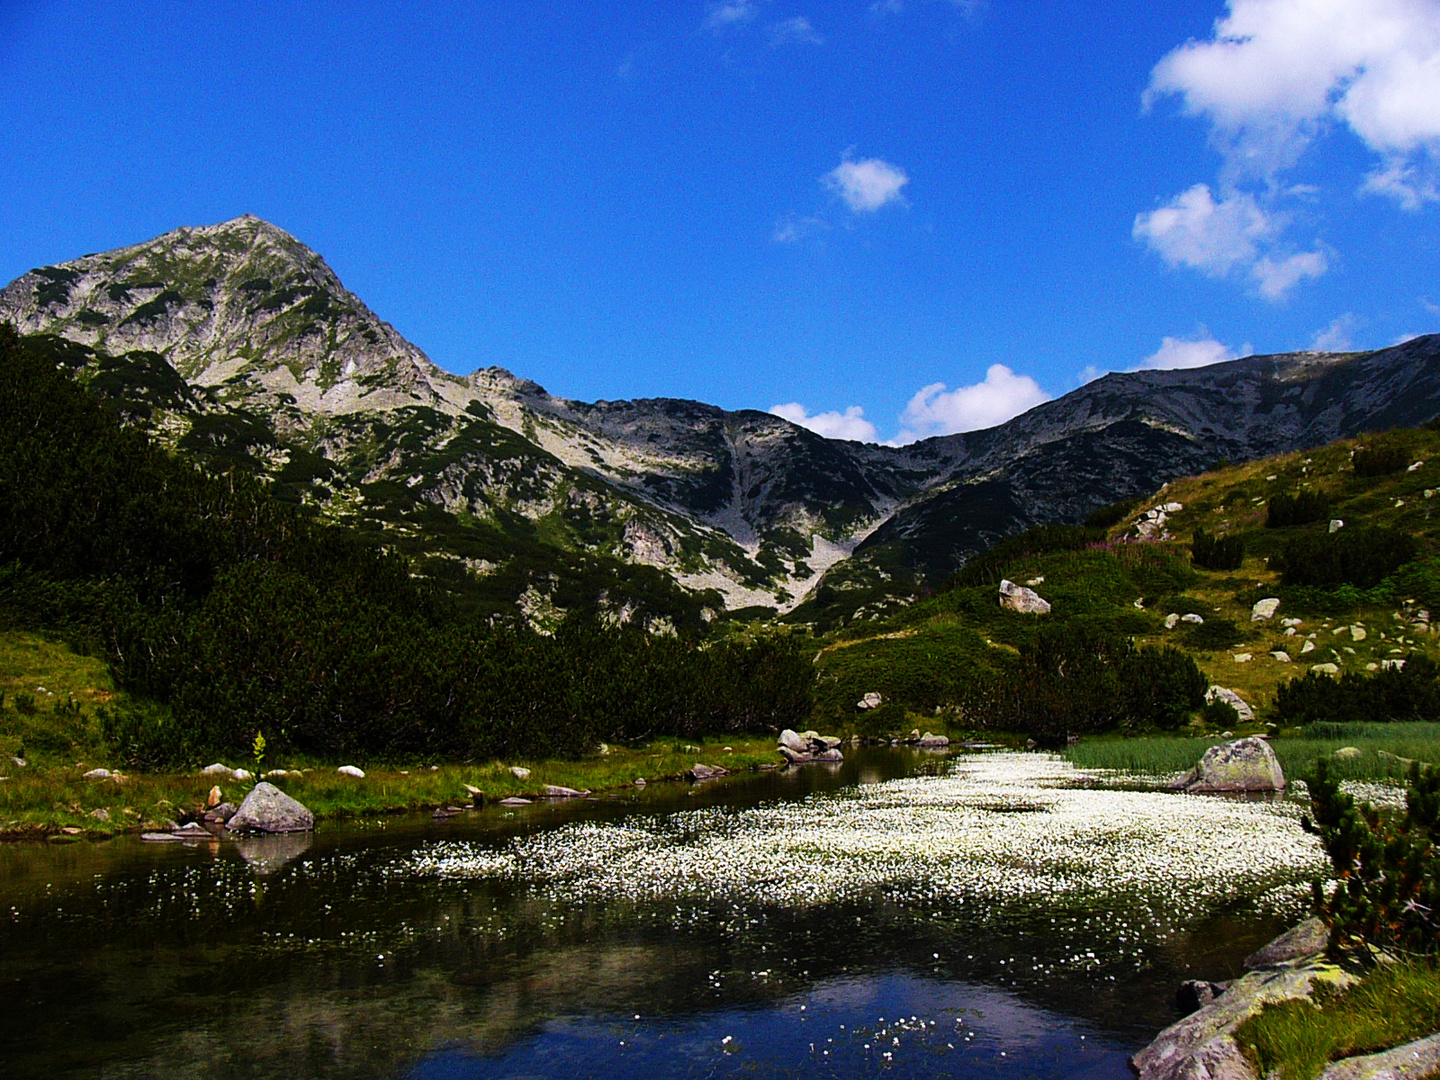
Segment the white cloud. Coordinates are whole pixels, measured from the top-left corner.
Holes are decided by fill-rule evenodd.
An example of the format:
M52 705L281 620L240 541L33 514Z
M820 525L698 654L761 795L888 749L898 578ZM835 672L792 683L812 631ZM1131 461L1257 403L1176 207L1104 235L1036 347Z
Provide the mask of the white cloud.
M794 243L830 228L829 224L823 217L801 215L790 212L778 220L772 234L772 240L778 243Z
M1169 370L1201 367L1235 359L1237 354L1224 344L1207 336L1197 339L1184 339L1165 336L1158 351L1143 360L1137 370Z
M1270 300L1280 300L1301 281L1320 277L1328 270L1329 258L1318 246L1314 251L1295 254L1271 253L1268 249L1276 248L1287 219L1281 214L1266 211L1253 196L1240 190L1222 194L1218 202L1207 184L1194 185L1158 209L1136 215L1131 234L1157 252L1171 266L1184 266L1220 279L1240 271L1252 281L1260 295Z
M720 32L730 27L751 22L756 18L758 11L756 0L725 0L711 8L705 22L705 28L714 32Z
M1353 332L1359 324L1359 319L1352 313L1344 313L1336 318L1326 327L1316 333L1311 344L1311 350L1322 352L1345 352L1354 350Z
M1132 231L1134 236L1146 242L1171 266L1187 266L1221 278L1237 267L1251 264L1258 258L1259 244L1274 235L1278 224L1263 211L1253 197L1243 192L1233 193L1216 202L1208 185L1200 182L1158 209L1136 215Z
M1313 251L1280 258L1267 256L1257 261L1251 269L1251 277L1256 282L1260 295L1269 300L1282 299L1294 287L1305 279L1318 279L1328 270L1329 260L1325 252L1317 248Z
M825 41L805 16L793 16L769 27L771 47L778 47L790 44L808 44L821 45Z
M1361 191L1368 194L1376 194L1394 199L1402 209L1412 212L1419 211L1425 203L1440 201L1440 185L1433 176L1428 175L1416 166L1407 164L1402 160L1391 160L1384 167L1373 171L1367 175Z
M926 437L993 427L1050 399L1032 377L1015 374L1006 364L990 365L983 382L947 391L944 383L935 383L923 388L913 396L901 416L902 430L896 442L903 443Z
M863 418L863 408L852 405L843 412L833 411L810 415L802 404L793 402L771 406L769 412L827 438L871 442L877 441L877 431L873 424Z
M850 210L857 213L875 212L890 202L903 201L901 190L909 181L907 174L900 168L877 158L871 158L858 161L846 160L822 178L822 182L842 199Z
M1225 155L1230 174L1269 177L1292 164L1318 138L1335 126L1345 127L1386 162L1379 178L1403 176L1406 170L1425 168L1426 176L1402 185L1367 182L1367 189L1392 195L1406 205L1408 191L1434 187L1434 162L1440 154L1440 0L1228 0L1229 15L1217 20L1210 40L1189 42L1166 55L1153 70L1145 102L1175 93L1183 100L1185 112L1211 121L1213 142Z
M1419 298L1421 306L1428 312L1433 315L1440 316L1440 305L1433 302L1426 297Z

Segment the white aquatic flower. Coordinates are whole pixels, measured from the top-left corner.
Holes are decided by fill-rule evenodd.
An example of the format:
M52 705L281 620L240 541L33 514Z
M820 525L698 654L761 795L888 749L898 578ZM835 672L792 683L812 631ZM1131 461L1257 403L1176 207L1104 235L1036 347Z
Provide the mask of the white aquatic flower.
M1052 756L1002 753L962 760L944 777L916 777L810 797L802 802L741 809L715 807L616 824L588 822L511 840L497 850L482 843L444 842L415 855L410 869L448 878L499 877L528 883L542 895L563 903L615 900L676 904L712 901L807 908L883 894L900 903L1090 904L1143 895L1171 916L1194 915L1240 892L1257 893L1277 910L1294 906L1307 881L1326 866L1318 841L1298 829L1299 803L1248 802L1159 791L1120 791L1068 786L1078 775L1067 762ZM1093 965L1093 953L1071 962Z

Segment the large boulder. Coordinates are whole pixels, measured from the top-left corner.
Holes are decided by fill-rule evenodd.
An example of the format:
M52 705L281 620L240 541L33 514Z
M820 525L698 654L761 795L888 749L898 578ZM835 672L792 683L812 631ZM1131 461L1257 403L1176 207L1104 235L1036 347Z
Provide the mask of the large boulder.
M237 832L248 831L271 833L302 832L314 829L314 815L309 809L271 784L263 781L256 784L236 812L225 824L226 829Z
M1248 737L1212 747L1205 752L1198 765L1175 785L1189 792L1258 792L1281 791L1286 787L1283 772L1273 750L1263 739Z
M999 587L999 599L1001 607L1024 614L1048 614L1051 610L1051 605L1031 589L1014 583L1008 580L1002 580Z

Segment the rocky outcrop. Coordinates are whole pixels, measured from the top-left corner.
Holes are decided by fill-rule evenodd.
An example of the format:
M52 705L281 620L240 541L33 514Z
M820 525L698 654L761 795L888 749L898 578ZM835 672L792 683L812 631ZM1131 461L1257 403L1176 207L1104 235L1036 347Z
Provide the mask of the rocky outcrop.
M256 784L236 812L224 825L228 830L236 832L250 831L272 833L305 832L314 829L314 815L309 809L268 782L263 781Z
M1311 917L1277 937L1265 946L1245 958L1242 965L1248 970L1254 970L1318 956L1328 946L1329 930L1318 917Z
M1283 772L1272 748L1262 739L1250 737L1208 748L1198 765L1172 786L1193 793L1219 792L1264 792L1281 791L1286 787Z
M1436 1034L1387 1051L1345 1059L1331 1064L1319 1075L1318 1080L1420 1080L1440 1074L1440 1034Z

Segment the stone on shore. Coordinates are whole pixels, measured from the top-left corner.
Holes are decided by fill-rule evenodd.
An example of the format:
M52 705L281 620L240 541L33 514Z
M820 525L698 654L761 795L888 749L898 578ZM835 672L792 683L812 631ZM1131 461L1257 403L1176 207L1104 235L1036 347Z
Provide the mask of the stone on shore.
M813 730L800 733L786 728L780 733L778 750L789 764L804 764L814 762L835 762L844 760L840 748L842 741L839 737L823 736Z
M356 778L364 778L365 774L363 770L353 765L345 765L337 768L336 773Z
M939 748L948 747L950 742L949 737L942 735L936 735L927 731L922 735L918 741L918 745L922 748Z
M1263 739L1248 737L1209 748L1202 757L1199 764L1173 786L1189 792L1256 792L1281 791L1286 787L1283 772L1273 750Z
M548 798L570 798L583 797L589 794L589 790L581 791L567 787L556 785L545 785L542 790L542 794Z
M309 809L271 784L262 781L253 788L234 815L225 823L229 831L253 831L271 833L304 832L314 829L314 815Z
M698 781L721 777L727 775L728 770L719 766L713 766L697 763L686 773L690 778Z
M531 774L531 770L527 768L519 766L512 766L510 769L511 774L522 781L528 779Z

